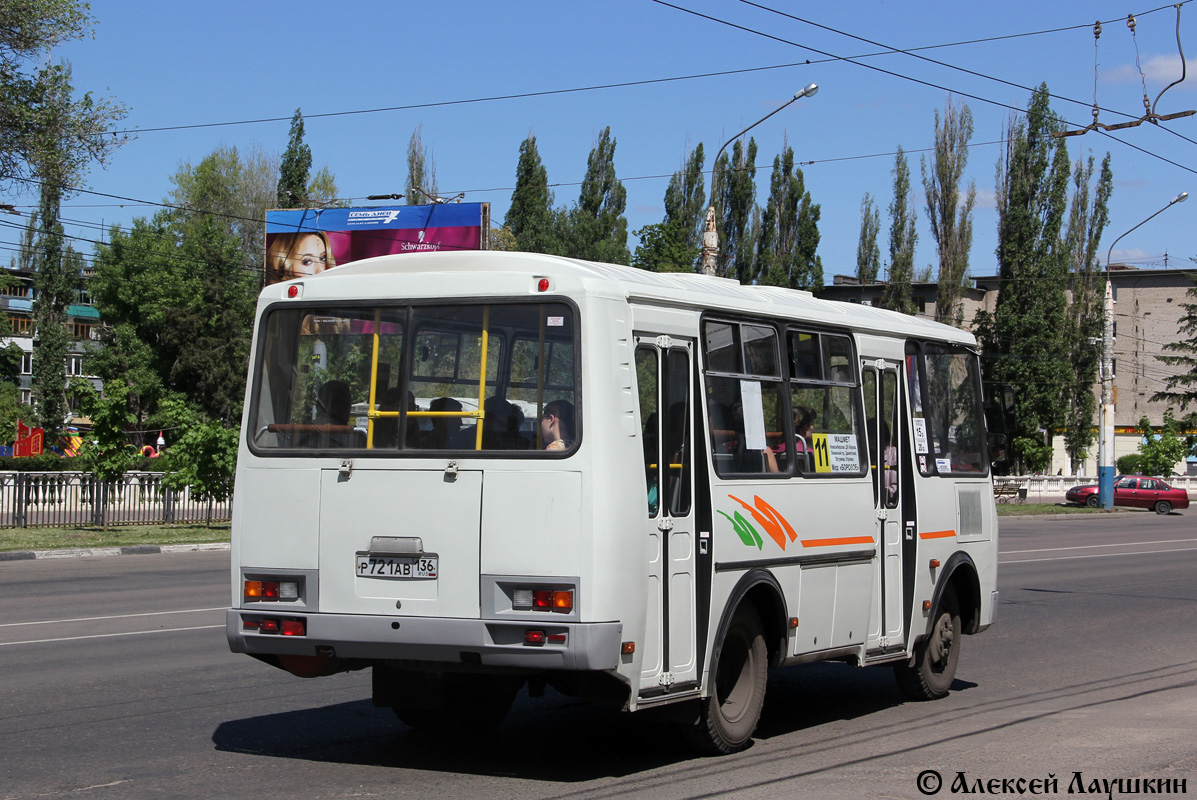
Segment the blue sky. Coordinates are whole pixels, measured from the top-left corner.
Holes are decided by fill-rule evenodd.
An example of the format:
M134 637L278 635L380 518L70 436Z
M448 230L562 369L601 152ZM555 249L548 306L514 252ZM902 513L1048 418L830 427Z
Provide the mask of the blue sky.
M917 266L936 262L919 180L919 152L932 144L934 117L949 89L973 111L975 131L967 170L979 193L971 265L973 275L995 274L994 173L1010 107L1025 108L1030 88L1045 80L1053 94L1078 101L1053 100L1053 109L1078 126L1089 124L1095 88L1100 106L1137 117L1144 108L1135 45L1151 99L1180 74L1174 7L1109 2L911 2L762 3L842 33L829 31L734 0L672 0L676 5L742 27L738 28L647 0L571 2L273 2L92 0L96 38L60 47L54 54L72 62L76 87L115 97L129 108L126 128L143 131L88 177L88 189L158 203L171 189L169 178L183 162L196 163L220 144L282 152L292 112L302 107L315 167L329 166L345 198L404 191L406 145L417 124L434 160L440 192L491 203L497 221L508 207L520 142L534 132L558 205L573 204L594 138L608 124L617 142L616 169L628 192L629 231L662 219L664 187L689 148L702 141L709 157L725 140L814 81L821 89L752 130L758 144L758 202L766 200L771 162L787 138L803 168L808 189L822 208L820 253L826 276L854 273L862 195L870 191L881 205L885 257L895 149L909 151L919 210ZM1180 191L1197 191L1197 143L1196 116L1104 135L1093 133L1067 140L1072 155L1112 153L1115 185L1102 255L1114 238L1161 208ZM1120 241L1113 258L1149 268L1187 265L1197 250L1196 201L1177 206ZM154 208L82 193L68 200L64 213L84 238L98 235L82 224L126 224ZM527 97L325 117L315 115L571 89L731 71L735 74ZM898 49L971 42L919 52L959 70L893 52L857 60L897 76L820 55L853 56L885 52L846 33ZM1197 108L1196 61L1187 81L1165 93L1159 113ZM1197 55L1197 5L1183 7L1181 44ZM283 121L159 131L150 128L283 118ZM1095 54L1093 23L1098 18L1106 23ZM1060 29L1067 30L982 42L977 40ZM1137 14L1134 37L1126 25L1127 13ZM1128 118L1102 111L1102 123Z

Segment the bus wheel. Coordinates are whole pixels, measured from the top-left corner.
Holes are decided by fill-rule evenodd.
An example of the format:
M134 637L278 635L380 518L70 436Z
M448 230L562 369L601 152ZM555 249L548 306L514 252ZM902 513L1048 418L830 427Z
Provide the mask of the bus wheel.
M441 701L432 707L412 707L396 706L393 710L401 722L421 732L460 735L464 732L480 732L492 729L504 720L516 696L525 683L522 677L483 675L445 675Z
M710 696L702 701L699 721L692 730L694 742L700 749L713 754L730 754L743 749L748 745L761 715L766 688L767 654L762 625L754 608L745 602L736 611L722 641L712 672L715 680Z
M928 636L916 645L913 664L903 664L895 666L895 673L900 690L909 699L918 701L939 699L947 695L955 676L959 658L962 626L958 603L953 589L949 588L944 591L938 606L934 623Z

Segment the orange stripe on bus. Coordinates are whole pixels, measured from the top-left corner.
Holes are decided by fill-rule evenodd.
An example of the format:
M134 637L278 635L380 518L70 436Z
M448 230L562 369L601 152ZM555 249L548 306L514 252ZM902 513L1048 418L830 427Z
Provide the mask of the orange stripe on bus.
M856 537L850 537L802 540L803 547L817 547L860 544L874 544L874 539L869 536L860 536Z
M921 532L919 535L921 539L954 538L957 533L953 530L947 530L945 531Z

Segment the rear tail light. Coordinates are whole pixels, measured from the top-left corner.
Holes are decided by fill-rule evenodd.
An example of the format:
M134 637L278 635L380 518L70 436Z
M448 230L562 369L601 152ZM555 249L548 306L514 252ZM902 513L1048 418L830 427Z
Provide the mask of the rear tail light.
M248 600L263 601L295 600L299 599L299 581L281 581L247 580L244 583L244 598Z
M264 619L250 618L243 618L242 630L251 631L256 631L263 634L280 634L284 636L306 636L306 620L301 618Z
M525 610L559 612L568 613L573 611L574 605L574 589L567 590L547 588L522 587L512 590L512 608L516 610Z

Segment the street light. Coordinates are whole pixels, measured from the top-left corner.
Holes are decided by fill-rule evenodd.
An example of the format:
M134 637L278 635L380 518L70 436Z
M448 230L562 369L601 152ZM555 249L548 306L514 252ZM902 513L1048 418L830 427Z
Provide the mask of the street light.
M1113 398L1113 371L1112 367L1114 303L1110 277L1110 263L1113 247L1124 237L1172 206L1185 201L1188 196L1188 192L1181 192L1166 205L1115 239L1108 249L1106 266L1107 280L1105 289L1101 371L1101 404L1098 462L1099 498L1102 508L1113 509L1113 482L1115 470L1114 453L1115 404Z
M818 90L817 84L811 83L785 103L776 109L747 127L728 140L718 151L713 162L710 198L710 202L707 212L703 238L702 257L703 274L712 276L716 274L716 262L718 250L718 237L715 216L714 180L718 161L724 150L733 142L755 127L781 111L799 99L815 95Z

